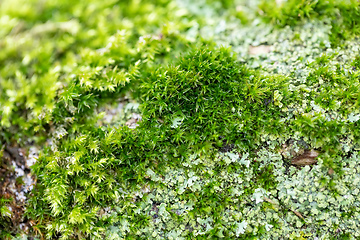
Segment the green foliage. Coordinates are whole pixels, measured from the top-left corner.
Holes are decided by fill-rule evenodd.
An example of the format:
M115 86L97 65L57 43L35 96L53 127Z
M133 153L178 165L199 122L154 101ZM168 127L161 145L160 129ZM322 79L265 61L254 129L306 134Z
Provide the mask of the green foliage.
M285 1L279 5L275 0L272 1L262 1L259 5L259 14L265 21L283 27L287 25L294 26L302 22L306 19L318 18L324 20L330 19L330 23L332 27L332 33L330 39L333 45L338 45L340 40L352 38L358 35L360 30L360 6L358 1L354 0L345 1L341 0L300 0L302 1L294 0Z
M139 65L153 66L153 62L159 63L166 62L169 56L181 50L180 42L186 43L185 39L179 36L175 38L178 32L189 27L188 21L177 18L183 14L177 11L176 6L168 1L157 1L153 2L143 1L112 1L105 4L101 1L81 2L65 1L46 3L33 0L22 4L20 0L14 3L7 1L1 4L0 18L5 20L0 22L3 34L0 43L2 50L0 56L0 64L6 66L0 70L0 102L1 126L0 142L17 141L25 137L37 140L41 140L48 135L48 131L55 124L64 124L64 120L71 121L72 117L83 124L83 119L91 114L94 107L109 99L124 95L124 87L138 72ZM22 5L21 9L14 10L15 5ZM159 17L153 19L154 14ZM176 46L176 50L171 49Z
M11 220L11 215L12 213L7 204L8 202L9 204L12 200L13 199L9 199L2 196L0 196L0 238L3 239L10 238L11 236L11 225L12 227Z
M180 58L178 65L159 70L152 76L146 79L142 87L143 94L142 101L143 116L151 126L158 125L173 133L179 145L189 143L194 146L198 144L223 146L223 142L235 144L246 148L250 145L254 146L259 140L259 136L255 133L260 131L265 132L278 131L275 116L282 117L278 107L268 103L274 98L273 93L280 90L284 93L286 88L285 78L279 77L269 77L261 76L258 72L251 70L237 62L230 49L222 48L218 50L206 47L200 50L195 50L189 55ZM268 123L264 129L264 122Z
M292 0L288 1L284 1L280 6L276 1L262 1L259 6L260 14L263 14L264 20L282 26L288 25L293 26L297 24L305 19L326 16L334 12L334 1L330 1L320 0L321 1L304 0L298 1Z
M207 0L207 3L211 5L217 4L221 6L217 6L218 8L223 9L230 9L228 8L234 7L235 3L234 4L234 0L225 0L217 1L211 0Z
M273 79L265 83L258 73L238 64L228 48L203 47L180 58L177 67L169 66L156 72L142 83L141 88L143 103L143 120L138 128L132 130L122 127L118 129L106 130L92 128L88 131L83 130L81 135L67 141L63 141L54 152L46 152L39 159L33 169L41 186L34 195L40 199L33 199L28 215L42 219L48 219L47 234L49 238L61 232L63 239L75 235L82 236L98 236L111 221L107 218L101 217L101 209L113 206L126 199L120 197L119 187L129 190L146 182L145 175L150 167L154 167L158 173L162 173L163 166L175 164L197 151L211 157L210 151L215 153L212 144L223 145L222 141L234 142L241 132L232 132L236 125L230 126L232 130L225 127L232 121L238 124L246 119L239 116L233 108L243 112L249 112L248 118L255 107L271 111L271 107L264 104L262 100L271 97L271 88L279 89L281 85ZM205 193L204 204L215 203L210 209L220 207L217 202L226 202L228 197ZM256 141L258 136L247 136L248 141ZM156 100L167 99L166 106L162 109L163 104ZM210 192L217 186L215 182L208 186ZM174 114L177 118L180 110L182 119L174 120ZM212 101L205 102L206 98L211 98ZM271 114L261 114L270 118ZM246 148L254 147L247 143ZM223 108L225 103L230 109ZM164 123L159 126L159 120ZM206 128L211 124L213 128Z
M262 18L280 27L288 25L294 28L275 29L255 19L252 23L251 3L246 1L215 1L185 2L183 9L170 0L147 1L143 0L102 2L54 1L50 2L14 0L0 2L0 64L7 67L0 69L0 143L50 140L50 146L44 148L32 170L38 181L26 205L26 216L34 225L31 234L49 239L234 239L303 239L309 237L329 238L346 236L359 237L360 204L356 199L359 192L359 107L360 101L359 88L360 68L357 43L348 42L336 51L330 48L329 39L335 45L339 39L349 39L359 35L359 5L357 1L297 1L289 0L275 8L275 1L264 1L259 5ZM107 104L117 104L119 98L139 103L141 120L134 130L119 122L111 122L109 126L101 126L101 107ZM316 165L295 168L283 148L293 143L291 151L298 153L306 149L316 149L320 154ZM6 199L0 198L0 226L7 226L9 210ZM260 53L255 56L251 50L258 47Z
M136 148L136 139L138 138L130 129L113 130L107 134L100 129L93 129L93 131L85 133L72 140L63 143L61 147L51 155L44 155L40 157L34 169L42 186L37 195L39 198L32 201L45 202L41 204L34 204L35 209L29 210L28 215L38 214L41 219L51 219L47 228L47 237L50 238L54 236L59 232L63 238L76 235L82 237L87 235L98 236L99 232L103 231L109 219L100 216L100 213L103 209L121 201L121 194L119 190L120 185L128 189L127 183L136 180L134 171L140 166L135 162L140 162L145 156L140 155L141 148ZM46 206L49 206L51 211L47 211ZM131 141L135 145L130 144ZM140 160L137 156L141 156ZM47 214L51 213L51 217Z
M357 56L353 62L352 65L354 69L355 70L359 70L360 68L360 56Z
M310 144L323 152L324 166L330 167L340 173L339 162L335 159L342 155L341 139L347 129L352 134L351 139L359 139L358 132L351 123L327 120L325 116L307 109L288 120L286 127L281 122L288 117L284 106L295 107L306 98L312 99L320 107L331 110L335 106L321 101L333 91L334 101L343 100L347 108L343 108L341 114L350 114L347 110L357 106L356 96L350 93L347 100L340 90L336 95L335 85L343 84L351 89L358 84L357 72L347 75L339 69L330 73L325 64L333 58L324 56L310 65L313 69L308 78L305 86L310 87L320 77L324 79L319 92L311 90L308 95L304 85L291 87L300 89L294 94L282 76L265 76L239 63L228 48L220 47L202 46L181 57L173 64L159 69L140 82L141 108L143 119L139 126L133 130L123 127L112 129L95 128L83 129L82 134L61 142L57 148L42 155L33 169L41 186L35 194L39 199L32 199L33 209L28 210L29 216L47 219L46 235L50 238L60 233L63 238L92 236L100 238L105 230L111 223L123 220L102 212L109 211L118 204L129 205L133 201L130 192L144 185L158 186L159 176L168 174L168 169L177 166L193 156L200 156L201 161L224 161L210 171L205 170L209 167L209 162L196 165L191 168L200 174L229 173L240 171L243 164L250 168L248 190L242 189L243 194L241 199L256 199L256 203L261 202L264 191L273 191L278 186L277 169L282 164L278 156L267 153L244 153L256 161L247 163L246 157L234 165L239 159L238 154L228 153L228 158L220 158L217 152L233 148L239 151L250 152L264 147L264 143L281 135L290 136L297 134L297 138L305 138ZM225 224L221 220L228 204L233 204L230 192L235 191L232 181L228 183L229 191L216 191L224 188L222 181L211 181L204 185L190 185L192 190L179 190L177 198L194 203L194 211L189 212L189 225L195 219L208 215L213 219L214 224L208 236L218 235L231 237L216 224ZM128 231L133 232L138 226L135 221L142 215L128 212L128 223L132 226ZM164 215L164 219L170 218L164 209ZM199 178L190 176L192 182ZM196 193L198 189L202 189L202 193ZM126 193L119 189L128 189ZM175 215L171 219L178 219ZM282 143L278 142L275 147Z

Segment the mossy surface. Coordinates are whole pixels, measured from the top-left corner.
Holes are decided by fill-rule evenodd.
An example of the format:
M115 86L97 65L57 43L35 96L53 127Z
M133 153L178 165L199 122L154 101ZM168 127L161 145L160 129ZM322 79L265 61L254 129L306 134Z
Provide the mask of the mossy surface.
M339 45L341 40L355 37L359 35L360 27L360 3L355 0L301 0L273 1L262 1L259 7L259 14L263 17L266 22L270 22L281 27L288 25L293 26L300 24L306 19L316 18L324 20L325 19L329 19L332 28L330 37L332 44Z
M6 67L0 69L0 134L1 154L10 146L20 146L26 149L33 145L42 145L38 159L32 170L36 183L25 204L20 207L26 211L21 222L29 222L30 230L14 226L14 215L11 211L9 189L1 189L0 208L1 237L19 239L28 236L49 239L248 239L359 239L360 203L357 198L360 190L359 133L360 106L359 22L359 3L355 1L238 1L113 1L105 3L96 0L88 2L60 1L46 2L17 0L0 2L0 64ZM2 165L2 169L11 169L8 163Z

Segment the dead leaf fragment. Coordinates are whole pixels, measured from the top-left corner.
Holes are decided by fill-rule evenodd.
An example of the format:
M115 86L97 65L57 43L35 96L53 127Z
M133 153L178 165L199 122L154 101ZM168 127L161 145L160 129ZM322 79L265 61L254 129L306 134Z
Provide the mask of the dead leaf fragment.
M311 165L317 163L316 157L317 158L319 154L317 151L313 150L305 150L304 153L299 156L298 156L291 160L291 164L293 165L300 166Z
M300 218L304 220L304 217L298 212L294 210L290 209L292 212Z
M138 114L134 113L132 113L132 118L128 120L125 124L127 126L131 129L133 129L137 127L138 126L139 126L138 122L141 121L142 117Z

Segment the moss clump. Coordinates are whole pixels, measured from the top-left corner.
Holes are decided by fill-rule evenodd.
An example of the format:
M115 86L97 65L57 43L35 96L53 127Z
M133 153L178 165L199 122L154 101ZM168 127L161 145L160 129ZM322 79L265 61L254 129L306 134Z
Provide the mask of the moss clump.
M281 27L288 25L293 26L297 25L307 19L318 18L324 20L330 19L330 23L332 27L332 32L330 39L333 45L340 45L339 41L357 36L360 32L360 3L355 0L344 1L340 0L300 0L302 1L294 0L285 1L278 5L275 0L271 1L262 1L259 6L259 14L266 22L274 24Z
M143 67L166 61L170 55L182 50L181 42L186 44L185 38L176 35L188 27L188 22L177 17L179 13L177 7L169 1L130 1L122 2L112 1L105 4L96 0L87 3L68 1L45 3L34 0L24 3L20 0L15 2L1 2L0 20L1 35L0 46L2 50L0 54L0 64L7 67L0 70L0 143L18 141L24 144L25 139L42 142L49 134L49 129L65 125L64 120L79 119L79 124L83 124L84 117L91 115L94 108L109 99L124 95L123 86L130 81L138 69L141 61ZM22 5L21 9L14 9L15 5ZM170 51L175 45L177 50Z
M278 153L274 153L287 139L305 140L308 148L316 148L321 153L322 167L332 169L340 178L342 170L340 160L347 156L343 143L347 139L354 139L348 143L346 152L357 147L359 136L354 119L330 119L331 114L338 114L346 118L358 104L358 94L354 92L358 85L358 72L348 72L342 68L332 69L327 66L334 56L322 56L309 65L311 71L303 84L297 83L280 76L265 76L239 63L229 48L203 45L180 57L175 63L157 70L139 79L140 108L143 119L137 128L132 130L126 127L112 128L83 128L82 133L60 141L52 151L48 150L39 159L33 170L38 179L38 187L29 205L28 216L44 219L47 228L43 230L49 238L60 235L64 238L81 237L100 237L113 223L124 221L111 214L117 204L126 206L146 204L134 200L134 192L138 192L146 186L161 190L160 178L190 159L199 158L200 163L192 166L192 171L197 172L195 179L206 179L214 174L237 173L246 165L248 169L247 188L235 189L232 181L228 182L231 191L244 193L238 200L247 202L254 198L259 202L266 192L277 192L279 181L288 170ZM226 224L221 221L227 208L218 202L234 204L230 193L214 190L228 180L222 178L221 182L204 180L206 184L201 183L190 188L193 192L180 190L175 198L193 202L197 210L189 212L189 225L195 217L211 214L214 224ZM129 232L137 233L138 221L150 226L149 214L125 211L124 215L131 226ZM319 184L338 194L334 179L320 178ZM233 232L225 231L219 226L208 232L208 236L233 236ZM284 210L289 208L287 201L279 203ZM162 207L163 217L168 218L163 203ZM343 108L338 107L339 100L343 102ZM179 222L176 216L170 221ZM303 106L304 101L312 104ZM247 208L240 204L239 209ZM266 232L258 230L260 235ZM321 77L322 84L317 84ZM208 165L213 167L208 171Z
M266 130L260 121L270 122L266 129L276 128L277 124L273 120L273 116L279 113L276 106L271 106L272 92L283 87L284 83L276 78L266 78L238 63L229 49L223 48L203 47L180 58L176 66L170 66L157 71L150 77L141 83L143 120L138 128L131 130L126 127L110 130L94 129L83 131L81 135L61 143L53 153L48 152L40 158L34 168L40 187L35 195L38 199L33 198L32 209L28 208L28 215L48 219L47 236L52 237L59 233L64 237L95 235L100 234L111 220L100 216L101 209L117 205L121 195L119 188L129 189L147 181L144 177L148 168L153 166L159 173L166 164L173 165L197 152L210 156L217 152L215 150L225 144L234 144L247 149L255 147L253 143L258 142L260 137L255 131ZM253 122L252 127L247 127L249 121ZM50 211L53 217L49 216Z
M64 238L74 237L99 236L111 221L109 217L102 217L102 211L123 201L130 201L121 192L120 188L129 189L136 183L144 181L140 177L146 164L155 150L150 151L149 142L144 142L139 134L126 128L108 130L92 129L71 140L63 142L55 152L48 152L40 157L34 169L40 183L37 192L31 201L28 211L28 215L45 220L42 224L47 224L47 238L51 238L59 234Z
M192 145L205 143L221 147L223 143L241 145L246 148L259 142L258 132L276 132L281 130L277 128L278 124L275 119L280 119L282 114L278 107L273 104L275 91L280 91L286 94L286 85L285 78L279 77L269 77L263 76L256 72L237 62L235 57L229 49L223 48L218 49L206 48L199 50L195 50L189 55L180 58L178 64L158 71L145 81L141 88L144 93L142 97L144 118L151 125L158 125L175 134L179 144L188 142Z

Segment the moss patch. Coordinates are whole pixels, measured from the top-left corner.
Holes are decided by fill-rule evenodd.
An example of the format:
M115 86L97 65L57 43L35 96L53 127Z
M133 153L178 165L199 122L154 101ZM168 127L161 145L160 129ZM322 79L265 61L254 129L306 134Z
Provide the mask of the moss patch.
M16 238L28 236L50 239L188 239L239 238L254 239L357 238L360 215L357 197L359 190L359 86L358 1L287 1L275 7L266 2L242 1L154 1L100 2L95 0L86 3L72 2L7 1L0 3L1 48L0 62L7 67L0 70L0 141L1 145L16 143L27 148L33 144L45 145L32 171L38 181L21 211L27 210L22 219L31 222L32 228L26 233L16 226L6 235ZM8 197L0 195L1 225L10 226ZM7 164L0 170L12 168ZM15 10L15 3L23 7ZM108 117L109 112L117 117Z

